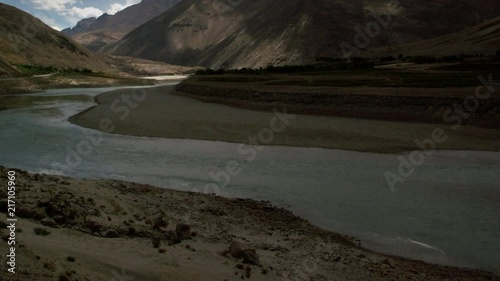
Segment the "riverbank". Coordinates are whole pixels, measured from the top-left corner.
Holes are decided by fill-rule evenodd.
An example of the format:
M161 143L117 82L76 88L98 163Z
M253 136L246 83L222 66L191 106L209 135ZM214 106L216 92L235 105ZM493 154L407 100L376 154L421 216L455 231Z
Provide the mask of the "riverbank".
M75 69L60 69L54 68L53 73L49 73L48 67L32 66L19 66L23 76L17 77L8 77L0 79L0 96L4 95L23 94L34 93L49 89L76 88L114 87L127 86L141 86L154 85L155 81L164 80L176 80L183 79L188 75L192 74L199 68L193 67L176 66L164 63L139 59L135 58L115 56L102 56L101 58L109 67L109 69L98 71ZM40 75L34 74L44 73Z
M264 280L445 280L500 280L497 275L480 271L433 265L412 260L378 254L358 247L355 240L317 228L288 211L274 207L268 203L237 199L228 199L202 194L181 192L114 180L83 180L17 171L16 185L17 189L17 256L16 275L10 276L9 280L24 280L36 278L41 281L48 280L108 280L122 276L129 276L139 280L239 280L243 279ZM0 183L6 185L7 169L0 167ZM233 241L238 241L244 251L229 247ZM5 221L5 200L2 199L2 221ZM6 236L6 229L2 228L2 236ZM7 198L4 190L1 198Z
M296 114L419 123L444 124L457 124L456 117L461 107L464 112L461 116L460 124L489 128L500 129L500 92L493 79L497 78L488 73L445 73L427 70L430 73L406 72L391 70L374 70L370 71L336 72L313 74L233 75L235 74L193 76L181 82L176 88L176 94L186 96L206 102L218 103L245 109L269 111L276 107L287 107L289 112ZM465 81L460 84L460 78Z
M126 106L120 110L112 110L112 102L120 101L123 95L137 94L136 90L124 89L101 94L96 99L98 105L70 118L71 122L84 127L101 130L101 120L109 120L114 125L112 133L136 136L222 141L257 145L262 142L250 139L274 125L269 123L277 118L271 108L256 110L244 109L212 102L205 102L192 98L172 94L175 90L173 86L145 89L145 98L133 108ZM435 129L442 129L446 135L446 141L435 145L437 150L473 150L496 151L500 150L500 130L469 125L455 129L452 125L444 124L409 122L308 115L302 114L285 121L285 126L280 132L275 131L268 145L276 145L306 147L315 147L379 153L396 153L422 149L418 143L432 137ZM276 110L283 114L285 108L276 103ZM125 106L122 102L115 106Z
M82 74L54 74L48 75L19 78L12 78L0 79L0 96L4 95L27 94L40 92L49 89L76 88L116 87L121 86L141 86L154 85L154 81L148 81L139 78L101 74L94 74L90 75Z

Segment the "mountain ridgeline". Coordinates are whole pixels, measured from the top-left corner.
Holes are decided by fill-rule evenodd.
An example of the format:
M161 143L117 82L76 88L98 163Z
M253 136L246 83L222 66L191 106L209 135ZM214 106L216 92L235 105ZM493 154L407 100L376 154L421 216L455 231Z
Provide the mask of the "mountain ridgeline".
M74 28L68 28L61 31L94 52L98 51L104 46L114 42L120 39L125 35L137 27L159 15L171 8L182 0L144 0L139 3L126 8L113 15L104 14L98 18L89 18L81 20Z
M479 1L459 0L455 1L439 0L430 2L425 0L404 1L360 0L318 0L314 1L294 0L263 0L245 1L209 0L183 0L179 4L134 30L118 41L104 48L104 52L109 54L130 56L182 65L196 65L215 68L261 67L269 65L302 64L309 63L319 57L350 56L372 48L395 45L442 36L479 24L500 14L500 3L496 0L483 0Z
M72 68L101 70L106 67L94 54L59 32L51 28L35 17L14 7L0 3L0 75L16 76L20 72L13 66L18 65L31 65L50 66L58 68Z

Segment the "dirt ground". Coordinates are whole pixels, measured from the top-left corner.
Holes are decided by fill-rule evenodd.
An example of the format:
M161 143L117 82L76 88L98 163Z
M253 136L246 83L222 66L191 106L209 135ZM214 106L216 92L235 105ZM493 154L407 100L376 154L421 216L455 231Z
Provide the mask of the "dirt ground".
M16 274L2 274L2 280L16 281L75 280L104 281L115 280L176 281L194 280L338 280L500 280L498 276L486 272L435 265L379 254L360 248L354 238L343 236L317 228L286 210L274 207L267 202L237 199L227 199L204 194L180 192L113 180L83 180L17 171L16 180L16 215L19 219L16 226ZM7 192L3 188L0 200L2 225L6 220ZM7 250L6 243L9 233L3 224L0 232L3 238L1 250L3 255ZM7 186L7 170L0 166L0 185Z
M285 108L278 104L273 108L254 110L225 105L172 94L173 86L144 89L145 98L132 108L117 110L112 107L113 103L118 102L115 106L125 106L121 101L122 97L142 93L135 90L120 90L102 94L95 99L99 105L70 118L71 122L86 127L101 130L101 120L109 119L114 126L112 133L125 135L223 141L259 145L248 139L277 124L270 124L277 116L273 109L283 114ZM394 153L422 149L416 142L432 138L433 132L437 129L443 130L447 137L446 141L435 146L438 150L477 150L496 151L500 150L500 130L496 129L465 125L455 128L450 124L394 121L299 114L294 114L294 118L290 119L283 130L275 132L269 145L277 145L307 147L317 147L367 152ZM291 112L290 108L286 106L286 112Z

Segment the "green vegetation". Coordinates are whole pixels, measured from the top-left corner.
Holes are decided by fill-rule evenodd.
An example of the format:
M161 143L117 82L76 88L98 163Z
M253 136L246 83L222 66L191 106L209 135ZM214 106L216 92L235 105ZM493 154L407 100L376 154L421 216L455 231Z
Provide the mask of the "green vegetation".
M468 59L473 58L485 57L481 54L475 55L453 55L437 57L431 56L407 56L400 54L396 57L390 56L370 58L358 57L352 57L348 60L340 57L318 57L315 64L303 65L299 65L269 66L264 68L250 69L252 68L230 69L219 69L215 70L210 68L196 71L196 75L212 75L235 74L282 74L305 73L346 70L360 70L373 69L377 66L395 63L435 64L442 63L462 63ZM500 49L496 54L500 57Z
M22 74L26 76L41 75L57 73L60 74L71 74L76 73L89 74L93 74L96 73L91 70L92 69L85 68L81 69L77 68L69 68L61 69L51 66L29 65L20 64L16 65L16 67Z
M339 87L396 87L419 88L470 87L478 85L478 76L486 77L491 74L497 78L500 74L499 60L496 56L485 57L481 54L475 55L454 55L438 57L426 56L407 56L400 54L396 57L391 56L372 58L352 57L349 63L342 58L321 57L316 59L316 64L306 65L271 66L255 69L245 68L228 70L220 69L216 70L210 69L200 70L195 74L209 77L200 77L199 82L246 83L259 83L271 86ZM417 65L426 64L425 66L411 67L405 67L408 63ZM393 65L394 67L382 67L387 65ZM398 67L399 63L403 67Z
M341 70L354 69L371 69L375 66L373 63L366 60L359 60L348 63L344 61L334 60L336 61L327 61L325 60L320 63L308 65L296 65L274 66L271 65L265 68L252 69L250 68L232 69L228 70L222 69L215 70L211 69L198 70L195 75L212 75L235 74L281 74L302 73L306 73Z
M58 69L54 67L50 66L49 67L30 65L25 65L19 64L21 65L16 65L16 67L19 71L25 75L40 75L53 73L58 71Z

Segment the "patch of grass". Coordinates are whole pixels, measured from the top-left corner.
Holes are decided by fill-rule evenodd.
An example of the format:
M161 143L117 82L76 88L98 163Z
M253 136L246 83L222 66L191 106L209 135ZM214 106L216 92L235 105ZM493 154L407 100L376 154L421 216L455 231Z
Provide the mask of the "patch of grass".
M36 227L38 228L34 228L34 233L37 235L42 236L46 236L51 234L51 232L44 228L40 228Z
M99 72L94 72L93 70L86 68L81 69L77 68L68 68L60 69L56 67L52 66L30 65L19 64L15 66L23 75L27 76L40 75L56 73L63 74L79 74L92 75L94 74L99 75L103 74Z
M45 67L46 66L28 65L19 64L15 66L21 73L28 76L35 75L40 75L53 73L59 71L57 68L51 66Z

